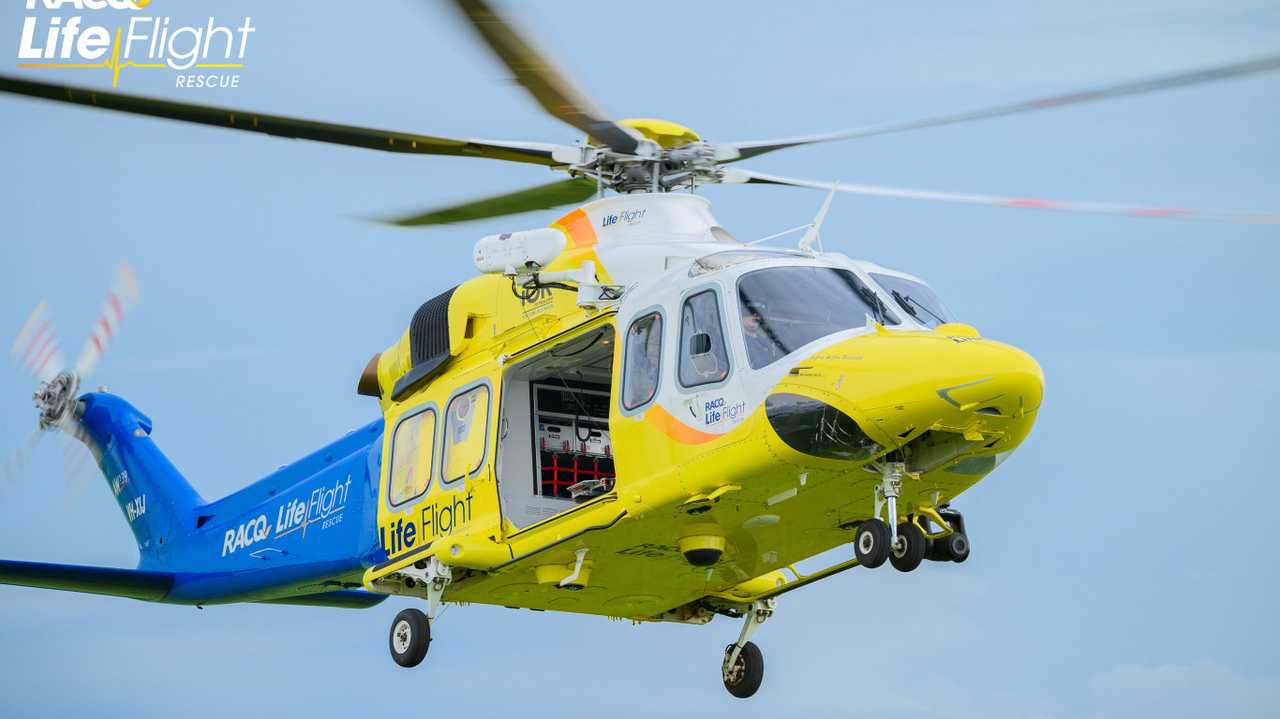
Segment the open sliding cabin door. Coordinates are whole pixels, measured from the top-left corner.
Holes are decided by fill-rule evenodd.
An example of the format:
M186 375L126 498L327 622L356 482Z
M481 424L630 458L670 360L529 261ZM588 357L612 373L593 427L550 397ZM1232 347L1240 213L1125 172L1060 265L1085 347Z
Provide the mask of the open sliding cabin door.
M543 344L509 365L504 375L496 470L505 531L512 533L571 510L614 489L615 474L609 423L616 335L610 320L592 323Z

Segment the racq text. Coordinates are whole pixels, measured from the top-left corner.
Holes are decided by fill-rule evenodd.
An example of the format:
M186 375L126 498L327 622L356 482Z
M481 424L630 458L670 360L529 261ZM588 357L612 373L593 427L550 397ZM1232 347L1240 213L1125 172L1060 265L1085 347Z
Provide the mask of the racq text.
M240 74L209 74L180 74L175 76L175 87L182 88L209 89L236 88L240 87Z

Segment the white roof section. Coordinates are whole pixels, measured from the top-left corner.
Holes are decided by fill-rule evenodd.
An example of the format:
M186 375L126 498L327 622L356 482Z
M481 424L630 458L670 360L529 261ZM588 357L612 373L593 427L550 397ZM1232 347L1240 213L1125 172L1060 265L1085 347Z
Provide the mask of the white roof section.
M654 194L644 193L613 196L594 201L581 207L590 219L600 245L718 243L736 246L740 244L721 226L711 213L709 201L701 196L679 193Z

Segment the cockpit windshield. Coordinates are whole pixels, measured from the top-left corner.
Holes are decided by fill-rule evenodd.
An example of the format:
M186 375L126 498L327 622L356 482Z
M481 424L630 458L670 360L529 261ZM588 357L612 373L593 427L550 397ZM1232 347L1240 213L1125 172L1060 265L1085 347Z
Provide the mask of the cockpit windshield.
M869 287L850 271L825 267L794 266L767 268L746 273L738 281L739 309L749 362L752 368L761 368L819 338L844 330L867 325L868 316L884 324L898 324L899 320Z
M871 272L871 277L889 294L900 308L918 322L929 328L933 328L952 321L950 316L935 293L926 285L916 281L901 277Z

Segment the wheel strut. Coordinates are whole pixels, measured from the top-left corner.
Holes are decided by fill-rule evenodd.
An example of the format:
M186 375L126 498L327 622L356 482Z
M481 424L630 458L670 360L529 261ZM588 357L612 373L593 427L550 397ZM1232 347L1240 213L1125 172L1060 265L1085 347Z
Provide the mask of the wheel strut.
M736 663L744 647L761 625L772 615L775 605L775 598L753 601L751 606L744 616L744 622L738 639L730 652L726 656L722 665L722 673L727 676L730 670Z
M435 619L445 588L452 582L452 576L450 567L444 564L436 557L432 556L424 562L418 562L399 571L403 574L409 576L420 582L426 587L427 595L427 617L431 620Z
M890 550L901 550L899 544L897 502L901 490L902 478L905 473L905 463L892 462L883 464L881 483L875 488L875 516L879 517L883 508L888 508L885 518L890 534Z

